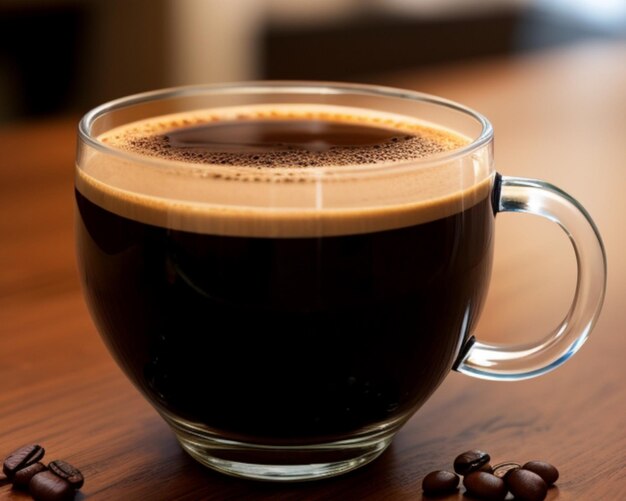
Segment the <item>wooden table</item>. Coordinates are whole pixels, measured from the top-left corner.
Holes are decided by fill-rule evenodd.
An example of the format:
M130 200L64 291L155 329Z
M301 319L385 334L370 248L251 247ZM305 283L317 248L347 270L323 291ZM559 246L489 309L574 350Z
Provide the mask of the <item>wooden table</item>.
M609 260L609 281L604 311L587 345L562 368L538 379L515 383L482 382L454 373L399 434L390 449L371 465L343 477L314 483L285 486L244 481L223 476L199 466L182 452L167 427L116 367L96 333L81 296L74 262L72 170L75 140L75 120L57 120L0 128L0 457L24 443L37 442L48 448L48 459L62 458L81 468L87 479L81 495L91 499L135 500L204 499L407 499L420 500L422 476L434 469L447 468L456 454L470 448L483 448L497 460L546 459L562 471L558 487L550 490L548 500L626 500L626 385L626 334L626 227L626 47L617 45L584 45L505 60L497 60L392 76L386 82L451 97L483 112L495 124L497 169L504 174L543 178L558 185L579 199L594 217L604 237ZM479 331L484 339L506 341L541 336L560 321L572 297L575 258L564 235L554 226L527 216L503 214L498 217L494 279ZM28 499L7 485L0 488L0 499ZM462 490L446 499L463 499Z

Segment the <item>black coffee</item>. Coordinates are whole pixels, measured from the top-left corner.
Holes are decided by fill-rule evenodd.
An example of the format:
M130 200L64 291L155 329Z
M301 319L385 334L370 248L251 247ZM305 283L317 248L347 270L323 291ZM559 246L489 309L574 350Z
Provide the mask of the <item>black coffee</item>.
M318 216L302 211L286 216L279 211L256 214L252 208L232 212L194 207L183 210L156 198L145 201L79 177L77 181L78 249L81 274L91 311L104 338L123 370L160 410L206 426L231 439L318 442L394 419L404 420L425 401L447 374L480 310L490 274L493 216L487 189L462 204L462 195L400 212L387 208ZM284 175L294 186L311 182L297 173L299 167L380 163L410 155L418 157L447 150L460 139L443 134L417 133L372 123L339 121L320 117L272 120L250 118L198 123L191 118L168 129L151 121L152 135L117 134L122 149L173 160L226 165L223 196L236 195L239 184L267 186L268 182L254 177L263 174L268 156L276 160L268 168L294 168ZM112 134L105 141L116 142Z

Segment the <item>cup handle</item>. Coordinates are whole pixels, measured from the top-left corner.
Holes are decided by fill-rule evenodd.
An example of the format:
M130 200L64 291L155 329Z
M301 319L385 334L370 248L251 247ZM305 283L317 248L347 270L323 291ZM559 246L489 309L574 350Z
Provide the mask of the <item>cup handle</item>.
M539 376L556 368L572 356L584 343L597 319L604 299L606 284L606 255L600 235L590 216L578 202L555 186L539 180L501 176L498 173L493 192L493 202L494 212L519 212L538 215L558 224L568 236L574 248L577 265L577 280L575 293L571 306L564 319L556 329L538 342L520 345L503 345L483 343L472 337L466 346L455 368L459 372L483 379L496 380L520 380Z

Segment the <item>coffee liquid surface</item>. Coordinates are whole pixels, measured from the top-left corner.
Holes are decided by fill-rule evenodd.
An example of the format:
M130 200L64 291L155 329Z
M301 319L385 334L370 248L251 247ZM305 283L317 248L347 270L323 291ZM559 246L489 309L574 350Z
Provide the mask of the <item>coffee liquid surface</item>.
M115 147L153 157L184 162L242 167L273 168L329 167L379 164L419 159L464 145L467 141L454 134L423 125L371 119L364 116L335 113L282 113L263 111L255 113L238 113L234 117L200 116L147 122L103 135L102 140Z
M438 158L469 143L466 137L406 116L360 109L317 105L272 105L214 109L163 116L115 128L100 135L99 140L124 156L93 150L86 155L77 171L76 184L80 192L95 203L115 213L145 222L195 232L244 236L272 236L293 237L348 234L403 227L451 215L482 200L488 195L492 178L487 160L466 155L463 159L438 162L435 168L414 167L413 162Z

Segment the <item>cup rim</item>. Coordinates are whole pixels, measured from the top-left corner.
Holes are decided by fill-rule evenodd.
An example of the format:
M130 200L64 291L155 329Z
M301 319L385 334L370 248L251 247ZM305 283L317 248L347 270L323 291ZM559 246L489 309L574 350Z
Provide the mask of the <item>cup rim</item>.
M349 166L298 167L299 175L308 173L351 174L367 173L372 174L411 167L424 167L455 160L483 147L493 139L493 128L489 120L480 113L460 103L431 94L411 90L379 85L327 81L283 80L258 80L224 83L192 85L171 87L134 94L108 101L88 111L81 119L78 125L78 135L81 142L102 153L125 159L131 159L145 165L186 167L197 169L199 165L190 163L157 158L119 149L97 140L91 133L91 128L95 121L109 112L161 99L197 96L204 94L220 95L241 94L277 94L282 93L331 95L350 94L385 97L416 101L442 106L469 116L481 125L481 132L467 144L459 148L422 158L402 160L389 164L374 165L364 164Z

